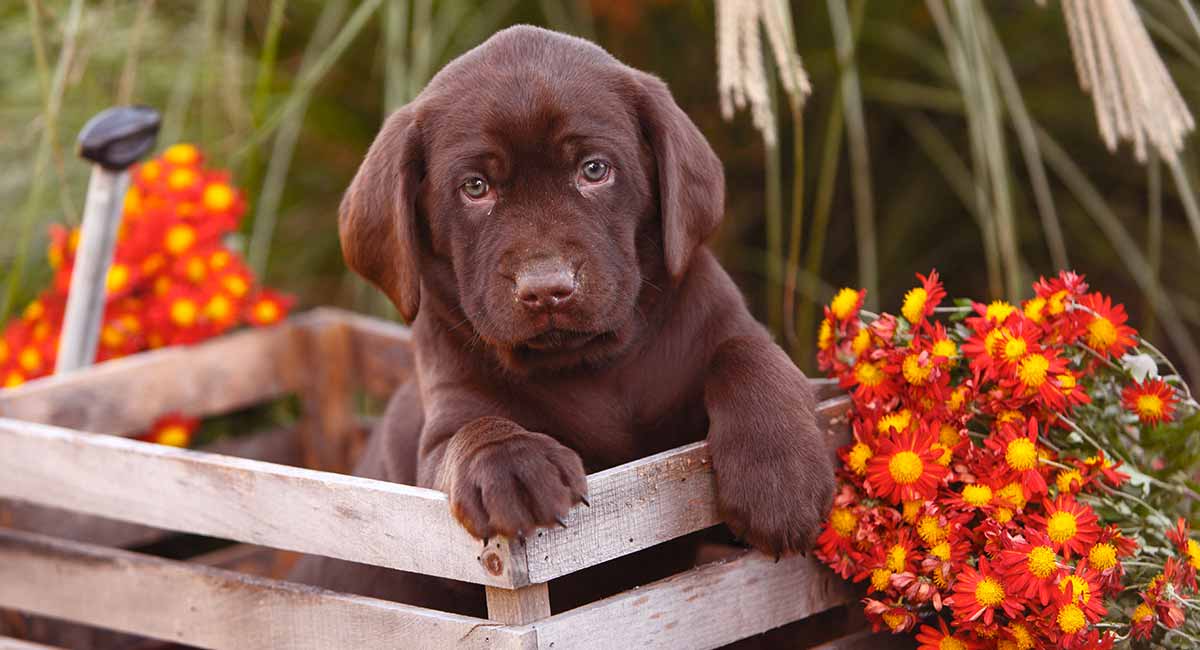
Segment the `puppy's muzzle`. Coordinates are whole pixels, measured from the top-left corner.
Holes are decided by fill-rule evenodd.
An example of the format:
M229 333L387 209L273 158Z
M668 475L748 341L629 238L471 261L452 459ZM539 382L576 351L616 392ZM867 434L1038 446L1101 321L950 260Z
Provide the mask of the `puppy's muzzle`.
M514 296L524 307L533 312L553 312L562 310L569 304L576 294L578 285L575 272L563 261L557 260L538 262L530 265L518 273L515 278Z

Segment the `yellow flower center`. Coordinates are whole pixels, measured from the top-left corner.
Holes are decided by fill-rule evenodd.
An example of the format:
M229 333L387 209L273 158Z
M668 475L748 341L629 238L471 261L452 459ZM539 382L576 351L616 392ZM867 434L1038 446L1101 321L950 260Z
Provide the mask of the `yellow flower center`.
M106 277L106 291L112 293L123 289L127 284L129 280L129 269L125 264L116 263L111 266Z
M921 476L924 470L924 464L921 458L913 451L904 450L894 455L888 465L889 473L897 484L908 485L917 481Z
M173 164L180 165L189 165L198 162L199 158L199 151L193 144L181 143L170 146L164 151L162 155L164 159Z
M1151 618L1155 616L1154 610L1145 603L1140 603L1135 609L1132 615L1132 620L1135 622L1140 622Z
M1105 349L1115 343L1118 337L1118 333L1116 328L1110 320L1102 316L1096 316L1087 326L1088 333L1087 338L1088 345L1096 349Z
M818 347L823 350L827 349L832 345L833 337L833 333L831 324L826 318L821 322L818 334Z
M902 410L882 416L877 424L877 431L881 433L893 432L898 433L906 430L911 423L912 413L906 409Z
M202 201L206 208L215 212L221 212L226 210L233 204L235 197L233 190L227 185L222 183L215 183L207 186L202 196Z
M847 456L847 463L853 472L860 475L864 474L866 470L867 461L874 456L873 452L869 446L860 442L853 446Z
M942 638L939 642L938 650L967 650L968 646L963 642L951 636L947 636Z
M1067 634L1074 634L1083 628L1086 624L1086 620L1082 611L1076 604L1066 604L1059 612L1056 618L1060 630Z
M1004 346L1003 353L1005 358L1011 361L1015 361L1021 358L1027 352L1027 343L1023 338L1018 337L1008 339Z
M984 343L984 349L986 354L990 357L995 357L1001 352L1003 333L1000 327L992 330L985 336Z
M1084 579L1075 575L1071 575L1062 579L1059 584L1059 591L1065 594L1067 590L1067 586L1070 585L1072 592L1071 598L1073 603L1087 604L1090 599L1090 588Z
M223 294L215 294L205 306L205 314L214 320L221 322L228 320L233 313L234 308L231 300Z
M934 568L933 577L934 583L942 590L948 589L949 584L945 576L942 571L941 567ZM947 549L947 557L949 556L949 552Z
M902 518L906 523L913 524L916 520L918 514L923 503L922 501L914 500L904 501L902 507Z
M156 180L160 177L162 170L161 164L156 160L151 160L143 164L139 170L139 176L144 180L148 182L152 182Z
M886 612L881 617L887 626L894 631L899 629L903 624L906 618L903 614L895 612Z
M1003 588L998 581L990 577L984 577L976 586L974 593L977 603L986 607L993 607L1002 603L1005 597L1005 593Z
M857 525L857 518L850 509L842 508L834 508L831 513L830 518L830 525L837 534L842 537L849 537L855 529Z
M20 385L25 382L25 377L19 372L15 370L11 370L5 377L3 385L6 388L12 388Z
M997 491L997 495L1012 507L1019 510L1024 508L1027 502L1023 488L1018 482L1013 482L1004 486Z
M1047 523L1047 534L1053 542L1060 544L1070 540L1076 535L1078 523L1076 517L1073 513L1066 511L1057 511L1048 518Z
M959 387L952 392L950 397L947 400L947 407L949 411L956 412L961 409L965 401L967 390L965 387Z
M906 381L913 385L922 385L928 380L933 368L929 366L923 365L917 354L909 354L904 359L902 365L902 371Z
M45 313L45 304L40 300L34 300L28 304L23 313L23 317L27 320L31 321L35 321L41 318Z
M923 287L918 287L912 289L905 294L901 311L903 316L911 323L915 324L923 317L928 295L926 291Z
M946 538L947 534L944 528L940 524L938 518L930 515L925 515L920 518L917 525L917 532L921 539L927 544L931 545L939 543Z
M1106 542L1096 544L1089 550L1088 557L1089 564L1093 567L1101 571L1111 568L1117 564L1117 552L1115 546Z
M997 522L1002 524L1007 523L1012 520L1013 515L1013 511L1006 507L998 507L994 515L994 518Z
M1077 378L1072 374L1066 373L1056 375L1062 394L1068 395L1073 391L1077 384Z
M256 319L261 323L273 323L281 317L281 312L278 305L274 301L265 300L257 303L254 307L254 314Z
M1025 316L1031 321L1035 323L1041 323L1043 316L1043 311L1046 306L1046 300L1038 295L1026 302L1024 309Z
M948 359L956 358L958 351L957 345L952 341L948 339L938 339L931 348L934 355L944 357Z
M42 363L42 357L40 353L36 348L30 347L24 347L18 355L18 363L22 369L29 373L34 373L39 369Z
M243 276L234 274L226 276L222 278L222 286L236 298L242 298L249 290L249 283Z
M858 382L863 385L869 387L875 387L882 383L884 379L884 374L881 370L878 365L870 362L863 361L855 364L855 376Z
M907 557L907 550L902 546L898 544L892 546L888 553L887 564L887 568L893 572L900 572L904 570Z
M169 229L165 238L165 246L170 253L177 255L184 252L190 248L196 242L196 235L195 231L192 227L185 224L176 224Z
M1017 438L1008 443L1005 453L1005 459L1007 464L1013 469L1017 471L1024 471L1032 469L1037 466L1037 452L1035 444L1027 438Z
M177 325L185 327L193 325L195 323L198 313L198 309L196 303L189 299L179 299L171 303L169 312L171 321Z
M1200 571L1200 543L1198 543L1193 539L1188 539L1187 548L1187 552L1190 565Z
M1163 415L1164 407L1164 401L1156 394L1145 394L1137 396L1135 407L1140 416L1147 419L1158 418Z
M1020 623L1014 623L1007 628L1013 638L1012 639L1017 650L1030 650L1036 646L1033 638L1027 627Z
M877 569L872 572L871 579L872 587L876 590L886 590L890 583L891 572L886 569Z
M1037 546L1030 550L1027 556L1027 566L1031 574L1042 580L1052 574L1056 567L1056 556L1054 551L1050 546Z
M943 424L939 430L939 442L946 447L955 447L961 440L961 436L958 429L948 424Z
M852 349L856 355L861 355L869 349L871 341L869 331L865 328L860 328L852 342Z
M160 444L178 447L186 447L189 437L188 432L182 425L169 425L158 432L155 439Z
M1007 302L999 300L995 300L986 307L985 318L997 324L1002 323L1015 311L1015 307Z
M1011 409L1007 410L1004 410L999 413L996 420L1000 423L1018 422L1023 421L1024 417L1020 411Z
M193 170L189 168L180 168L174 170L168 175L167 184L173 190L182 190L187 189L195 185L199 178L198 174Z
M962 493L963 500L970 505L977 507L981 507L990 503L993 496L993 492L989 486L983 485L972 484L964 487Z
M830 308L836 318L843 320L847 319L853 312L858 303L859 297L859 292L849 288L842 288L835 296L830 305Z
M940 454L936 460L938 464L948 467L953 457L953 450L939 443L933 443L930 448Z
M1073 484L1082 485L1084 479L1078 470L1061 470L1056 477L1056 485L1060 492L1071 492Z
M202 282L207 275L208 269L206 264L202 258L196 257L192 257L187 262L185 266L185 271L189 279L196 283Z
M1018 377L1023 384L1032 388L1039 388L1046 380L1047 372L1050 366L1049 360L1041 354L1031 354L1020 362L1017 372Z
M125 342L126 338L122 332L117 328L110 325L104 325L101 331L100 336L101 344L108 348L118 348Z
M951 554L951 546L948 541L942 541L935 545L930 550L930 554L938 558L943 561L949 561Z

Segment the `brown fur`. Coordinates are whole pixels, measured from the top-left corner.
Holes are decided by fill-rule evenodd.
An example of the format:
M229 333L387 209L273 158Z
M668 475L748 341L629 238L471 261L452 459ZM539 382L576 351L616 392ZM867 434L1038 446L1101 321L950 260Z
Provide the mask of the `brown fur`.
M592 43L536 28L506 29L444 68L415 100L388 118L346 195L339 215L343 250L348 264L384 291L412 326L417 353L417 382L398 391L358 470L363 475L441 489L449 493L454 516L476 537L527 535L554 522L585 497L585 474L707 437L711 447L721 514L735 534L768 554L786 554L809 548L832 498L833 472L815 425L808 381L750 314L740 293L704 244L722 219L724 186L722 165L660 79L624 66ZM334 587L446 607L466 603L434 581L333 564L300 572L304 578ZM552 309L534 308L520 294L533 281L557 285L568 298ZM591 159L609 164L609 175L599 183L582 176L581 166ZM463 184L473 176L487 180L489 190L480 200L465 194Z

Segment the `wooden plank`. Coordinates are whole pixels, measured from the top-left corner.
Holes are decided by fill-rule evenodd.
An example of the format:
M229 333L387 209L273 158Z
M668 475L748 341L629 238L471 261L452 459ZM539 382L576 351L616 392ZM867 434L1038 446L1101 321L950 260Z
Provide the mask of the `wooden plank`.
M0 637L0 650L55 650L54 647L7 637Z
M565 519L566 529L546 529L529 538L525 547L528 578L531 583L544 582L720 523L715 504L715 485L706 442L700 442L665 452L588 476L590 508L574 508ZM845 413L849 406L849 397L821 402L817 412L831 450L847 443L850 435L845 423Z
M88 543L125 548L140 546L154 542L174 533L151 527L37 504L0 498L0 526ZM299 448L294 432L284 428L276 428L247 435L218 440L202 449L209 452L290 465L299 465Z
M381 481L179 449L111 436L82 433L57 427L0 418L0 496L153 526L495 586L514 587L528 584L520 566L508 558L507 544L481 556L478 543L450 515L447 497L442 492Z
M303 444L304 466L313 469L345 473L352 469L350 459L354 450L360 448L365 436L354 413L352 379L355 373L351 330L344 322L330 322L326 314L317 314L324 326L304 328L299 332L299 342L309 359L300 391L303 403L303 415L298 426Z
M530 624L536 632L539 649L650 647L663 648L713 648L793 622L856 599L856 593L832 572L810 559L797 555L778 562L752 551L733 561L708 565Z
M0 606L31 612L205 648L447 648L521 648L532 644L532 631L508 627L488 621L374 599L341 594L287 582L264 579L221 570L24 533L0 530Z
M355 379L365 392L379 399L387 399L401 383L413 377L415 370L415 357L412 346L412 339L410 329L396 322L369 317L338 309L322 308L318 311L323 318L346 325L352 331Z
M255 404L295 391L302 376L303 359L297 359L296 332L311 320L301 316L272 327L241 331L193 346L174 346L117 359L64 375L41 378L15 388L0 390L0 416L102 433L121 434L145 429L158 417L176 411L193 416L220 414Z
M489 619L501 623L516 625L521 625L544 619L550 616L551 612L548 588L548 584L543 583L511 590L498 587L486 587L486 598Z

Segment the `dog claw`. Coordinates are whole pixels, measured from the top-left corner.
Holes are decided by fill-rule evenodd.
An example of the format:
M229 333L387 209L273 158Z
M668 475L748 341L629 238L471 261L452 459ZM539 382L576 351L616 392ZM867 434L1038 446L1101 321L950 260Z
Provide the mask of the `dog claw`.
M781 561L782 555L781 553L777 553L775 557L775 563L777 564Z
M484 537L482 540L484 548L488 546L490 541L490 537Z
M560 516L556 516L555 518L558 524L561 528L567 528L567 525L564 519Z
M587 507L591 508L591 506L590 502L586 496L580 496L579 498L581 503Z

